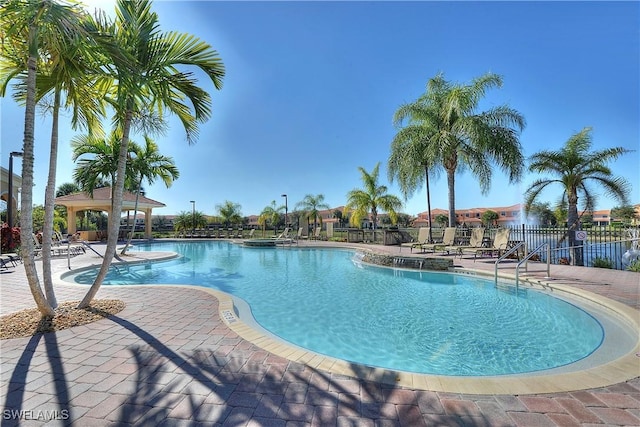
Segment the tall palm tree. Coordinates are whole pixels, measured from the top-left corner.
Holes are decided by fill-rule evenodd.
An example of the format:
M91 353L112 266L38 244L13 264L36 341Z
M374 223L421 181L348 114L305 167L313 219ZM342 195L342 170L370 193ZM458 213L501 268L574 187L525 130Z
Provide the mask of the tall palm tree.
M396 114L396 122L400 123L408 118L410 124L422 127L421 131L413 133L414 129L399 135L400 140L404 140L404 144L412 147L411 152L419 151L414 161L392 161L396 166L393 173L399 173L399 181L409 193L417 184L417 175L425 173L425 167L443 168L447 176L449 213L449 226L455 226L455 176L458 171L468 169L477 179L483 194L490 190L493 163L507 174L510 182L517 182L522 176L524 159L518 133L525 127L524 117L517 111L505 105L497 106L481 112L476 111L480 101L488 89L502 86L502 77L492 73L488 73L472 80L469 84L453 84L445 80L441 73L429 80L426 93L410 106L399 110ZM404 156L398 152L397 156L400 160ZM401 149L403 144L399 144L395 150Z
M48 93L53 92L53 102L51 106L52 124L48 177L45 192L45 219L43 229L43 237L42 254L44 287L48 299L53 307L57 306L53 289L51 266L51 246L54 224L54 205L58 154L58 129L60 108L66 107L72 107L72 128L86 128L91 132L102 133L102 127L98 118L104 116L105 112L101 94L97 92L91 81L92 72L87 59L91 54L84 37L80 37L81 32L73 39L73 43L66 46L67 50L63 52L56 52L48 56L44 68L46 75L38 76L37 87L38 98L42 99ZM65 97L63 106L63 93Z
M576 232L579 228L578 201L581 196L584 201L584 210L589 211L593 210L596 200L596 194L591 187L592 182L603 187L607 195L612 196L626 205L630 188L629 183L622 177L614 177L612 171L606 164L631 151L621 147L615 147L591 152L592 140L592 127L585 127L579 132L571 136L560 150L553 151L543 150L533 155L530 160L529 171L537 174L546 173L552 176L548 178L539 178L534 181L525 192L525 211L528 213L543 190L553 184L560 184L563 190L561 204L568 207L567 221L569 230L569 245L572 249L572 263L580 266L584 264L582 249L577 247Z
M0 93L4 97L9 81L17 77L23 85L25 109L22 174L21 227L22 236L31 236L33 232L32 220L34 145L35 107L38 99L36 90L38 69L44 62L45 58L59 61L61 52L69 52L69 46L79 41L74 34L84 35L81 23L82 16L79 8L73 5L62 5L50 0L9 0L2 3L1 31L3 38L3 52L2 75L0 85ZM20 247L28 283L37 306L43 316L54 316L53 305L57 304L51 288L51 303L47 300L40 286L33 255L34 241L30 238L24 238ZM51 224L53 221L53 211L51 211Z
M216 205L216 207L218 214L222 221L227 227L231 224L238 224L242 222L241 205L227 200L224 203Z
M134 217L136 215L140 193L142 188L142 182L146 179L148 184L152 185L156 178L160 178L168 189L174 181L179 178L179 172L172 158L159 153L158 146L150 137L145 136L145 143L143 147L132 143L132 150L134 155L131 161L132 174L137 178L135 192L136 196L134 208ZM135 219L130 234L126 244L122 250L120 255L125 255L132 239L135 228Z
M114 204L109 220L107 247L101 267L94 282L78 307L82 308L88 306L100 287L107 273L116 249L119 226L119 214L121 208L130 133L133 120L135 116L148 111L161 113L168 111L176 115L182 123L189 143L195 142L198 134L198 124L207 120L211 114L211 98L208 92L197 86L193 73L179 71L177 66L194 66L204 72L213 83L216 89L221 89L224 67L216 51L208 44L191 35L175 32L161 33L157 14L151 11L151 3L146 0L118 0L116 7L116 17L113 23L104 15L98 16L88 27L93 32L110 36L100 40L101 46L109 55L108 69L110 73L104 84L111 84L114 93L106 98L116 112L115 121L122 130L122 139L118 159L118 166L113 194ZM192 105L186 105L185 99Z
M296 204L295 209L302 211L304 216L309 220L313 220L314 228L316 230L318 222L322 225L322 218L319 212L321 210L330 209L329 205L324 202L324 198L325 198L323 194L319 194L315 196L311 194L306 194L302 201L301 201Z
M353 189L347 195L347 208L352 212L350 221L352 225L359 226L363 220L370 215L373 224L373 228L377 229L378 213L379 208L388 213L393 225L397 220L397 211L402 208L403 203L396 195L389 194L386 185L378 185L379 169L380 163L378 162L370 174L362 167L358 168L361 172L364 189Z
M401 190L406 201L425 182L428 221L429 229L429 242L433 241L432 234L432 222L429 179L430 175L438 175L436 160L428 156L430 142L436 140L438 132L438 118L439 106L443 100L434 96L432 102L428 103L419 101L402 105L395 113L393 121L395 126L399 129L391 144L391 152L388 162L388 177L391 183L397 178ZM407 124L403 127L405 120Z

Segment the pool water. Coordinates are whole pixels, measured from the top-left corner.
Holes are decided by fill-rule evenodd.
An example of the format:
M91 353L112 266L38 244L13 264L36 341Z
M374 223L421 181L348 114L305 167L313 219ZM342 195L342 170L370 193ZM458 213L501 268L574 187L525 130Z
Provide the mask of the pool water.
M401 270L363 265L357 262L353 251L330 249L295 248L247 248L221 241L204 242L168 242L136 247L137 250L174 251L184 255L180 260L113 268L104 283L117 285L140 284L194 284L224 291L246 300L256 321L268 331L291 343L322 354L365 365L419 373L461 376L503 375L539 371L569 364L590 355L603 342L603 327L590 314L565 301L531 289L516 291L510 286L495 288L493 281L469 275ZM83 284L91 284L98 270L79 272L67 279Z

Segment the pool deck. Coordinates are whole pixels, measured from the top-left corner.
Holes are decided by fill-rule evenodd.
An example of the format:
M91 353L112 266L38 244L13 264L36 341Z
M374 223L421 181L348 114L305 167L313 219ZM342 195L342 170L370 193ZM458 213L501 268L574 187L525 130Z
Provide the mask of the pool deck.
M31 337L0 341L2 425L60 425L101 426L112 425L333 426L545 426L640 425L640 357L630 369L635 378L607 386L577 391L531 394L489 393L485 394L435 391L438 387L412 387L389 381L384 372L363 379L340 373L316 360L291 361L276 347L271 351L244 339L235 331L237 324L233 318L226 318L226 300L215 293L189 287L147 286L114 288L103 285L96 298L118 298L128 304L123 311L108 319L58 332ZM581 267L553 266L548 280L543 266L531 264L526 277L601 295L624 305L640 322L640 276L636 273ZM0 273L0 312L4 314L34 306L22 265ZM454 266L493 273L495 260L454 257ZM56 282L56 294L59 301L80 300L87 288ZM405 248L352 244L356 247L394 255L423 257L432 255L412 254ZM71 259L72 269L99 263L100 258L89 251ZM67 270L67 258L53 261L54 277ZM499 274L513 275L516 262L500 264ZM335 246L326 242L302 242L300 246ZM93 245L100 252L105 245ZM357 372L360 366L349 366ZM145 254L152 258L161 254Z

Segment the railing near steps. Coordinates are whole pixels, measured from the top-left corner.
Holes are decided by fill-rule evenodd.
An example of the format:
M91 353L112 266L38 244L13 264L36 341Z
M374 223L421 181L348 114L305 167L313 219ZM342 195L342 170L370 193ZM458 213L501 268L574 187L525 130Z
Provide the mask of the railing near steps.
M517 252L519 249L525 245L525 242L519 242L516 244L508 250L501 256L497 259L495 263L494 274L494 283L497 288L498 282L498 267L499 263L510 255Z
M516 289L518 289L519 283L519 272L521 265L525 264L525 271L527 267L525 263L543 248L546 247L547 249L546 266L547 270L546 273L546 277L549 278L550 276L550 271L551 247L549 243L543 243L535 249L529 253L520 261L518 263L516 267L516 274L515 281Z

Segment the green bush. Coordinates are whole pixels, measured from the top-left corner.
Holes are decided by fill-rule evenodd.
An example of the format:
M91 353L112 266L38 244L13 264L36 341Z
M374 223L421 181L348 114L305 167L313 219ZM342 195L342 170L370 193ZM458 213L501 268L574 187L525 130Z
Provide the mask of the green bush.
M606 268L611 269L615 266L613 266L613 262L608 258L594 258L592 266L594 267L601 268Z
M640 260L636 260L627 267L628 272L629 271L636 272L640 272Z

